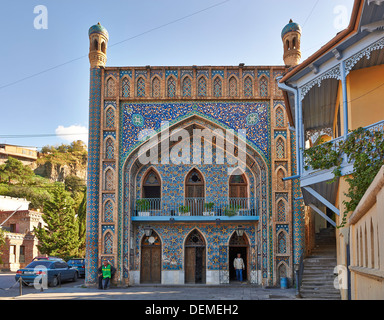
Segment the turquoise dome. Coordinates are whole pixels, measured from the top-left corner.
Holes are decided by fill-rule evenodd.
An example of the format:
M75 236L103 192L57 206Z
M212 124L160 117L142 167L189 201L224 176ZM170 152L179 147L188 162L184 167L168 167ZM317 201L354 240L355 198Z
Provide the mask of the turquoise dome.
M104 35L108 40L109 36L108 31L99 23L95 25L94 25L89 29L88 34L89 36L94 33L99 33Z
M283 38L288 32L292 32L295 31L300 33L301 35L302 30L299 24L296 23L291 20L290 20L289 24L288 24L283 28L281 36Z

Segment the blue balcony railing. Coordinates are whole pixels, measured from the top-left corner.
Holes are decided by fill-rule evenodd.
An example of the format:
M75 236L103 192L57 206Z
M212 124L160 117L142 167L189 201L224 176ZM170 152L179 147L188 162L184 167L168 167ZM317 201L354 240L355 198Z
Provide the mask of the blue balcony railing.
M136 202L133 207L133 216L142 217L226 217L232 217L236 216L243 217L258 217L258 202L256 199L246 198L232 198L216 203L210 203L204 198L186 198L182 201L169 202L159 198L150 198L146 199L141 199Z

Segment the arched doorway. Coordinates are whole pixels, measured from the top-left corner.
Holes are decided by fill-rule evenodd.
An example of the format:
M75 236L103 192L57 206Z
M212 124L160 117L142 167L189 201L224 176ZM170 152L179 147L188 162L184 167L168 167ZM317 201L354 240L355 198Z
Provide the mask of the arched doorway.
M189 208L189 211L192 216L198 216L202 215L204 204L205 193L204 190L204 181L201 173L197 169L193 169L188 175L186 179L185 186L185 206Z
M243 281L248 281L249 277L248 278L249 270L249 258L248 260L249 252L249 242L244 232L240 237L235 231L230 240L229 245L229 273L230 281L236 281L236 272L234 266L234 260L240 252L241 257L244 261L245 269L243 272Z
M142 283L161 283L161 241L159 236L152 230L152 235L148 236L144 236L141 243L141 258L140 281Z
M185 264L184 268L185 272L185 283L206 283L206 244L204 239L200 232L194 229L187 238L185 244L185 248L184 252L185 256Z

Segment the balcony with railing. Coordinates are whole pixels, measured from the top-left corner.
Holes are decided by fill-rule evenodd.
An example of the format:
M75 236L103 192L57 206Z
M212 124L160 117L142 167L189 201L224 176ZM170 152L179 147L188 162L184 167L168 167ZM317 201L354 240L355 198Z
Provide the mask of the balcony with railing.
M307 151L303 152L302 161L302 177L301 175L302 186L306 186L325 181L331 180L335 177L333 171L340 165L341 176L350 174L353 169L353 162L349 161L345 154L339 154L340 145L347 139L343 136L341 136L318 146L313 147L309 149L310 152ZM384 133L384 120L363 128L373 133L379 131ZM320 164L328 163L328 167L324 169L319 166L314 166L309 163L317 162ZM348 137L353 133L349 133Z
M209 202L204 198L186 198L181 201L176 201L172 202L158 198L138 199L134 204L132 210L132 221L216 221L220 220L239 221L244 221L259 220L258 201L252 198L230 198L225 201L221 201L216 203Z

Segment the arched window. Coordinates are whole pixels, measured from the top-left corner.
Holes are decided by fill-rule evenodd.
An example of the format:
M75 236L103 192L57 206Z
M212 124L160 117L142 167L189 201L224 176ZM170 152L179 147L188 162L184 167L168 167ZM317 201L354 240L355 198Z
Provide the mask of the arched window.
M105 114L105 127L109 129L114 128L115 124L115 111L113 107L110 107L106 109Z
M122 97L126 97L124 98L130 97L130 80L126 77L124 77L122 81Z
M108 159L114 159L114 141L110 138L109 137L106 141L105 149L106 147L105 158Z
M145 199L149 199L153 198L160 199L161 197L161 182L160 178L157 173L153 170L151 169L152 170L148 171L144 177L143 181L142 194L142 198Z
M113 237L111 233L109 232L108 231L105 235L104 240L104 254L113 254Z
M115 80L113 78L109 78L106 83L106 97L114 97L115 95Z
M98 41L95 39L93 42L93 50L98 50Z
M205 186L203 178L201 174L198 170L194 169L186 176L185 189L185 205L189 210L190 214L193 216L198 216L202 215L204 209L205 191Z
M105 203L104 208L104 222L113 222L113 216L114 212L113 203L111 200L109 200Z
M106 45L104 41L101 43L101 50L105 55L106 53Z
M251 78L252 77L247 76L244 80L244 96L247 97L252 97L253 95L253 82Z
M182 88L182 93L183 97L191 97L192 95L192 88L191 79L189 77L185 77L183 81Z
M248 187L247 181L244 175L232 175L231 177L230 175L229 186L229 194L230 198L247 198L247 185Z
M112 170L113 169L108 169L105 173L104 186L104 188L106 191L110 191L114 190L114 174Z
M152 97L157 98L159 98L161 95L161 86L160 79L157 77L155 77L152 82Z
M214 79L213 90L213 96L216 97L221 97L222 95L222 82L219 76Z
M145 97L145 92L146 94L145 89L145 79L141 77L137 80L137 97Z
M285 145L284 141L281 137L277 139L276 144L276 155L277 159L285 159Z
M167 94L169 98L174 98L176 95L176 82L174 78L175 77L169 77L167 83Z
M231 77L229 80L229 96L232 97L236 97L238 95L237 80L235 77Z
M199 98L200 97L206 97L207 95L207 82L206 80L203 76L199 78L198 82L198 86L197 90Z
M277 220L278 222L282 222L286 221L286 209L285 202L282 200L280 200L277 205Z
M277 239L278 247L278 253L281 254L286 254L287 252L287 241L285 233L282 230L278 235L278 241Z
M267 78L263 76L264 77L261 77L259 82L260 94L261 97L268 97L268 82Z
M276 127L281 128L285 127L285 121L284 112L282 108L278 107L276 110Z

